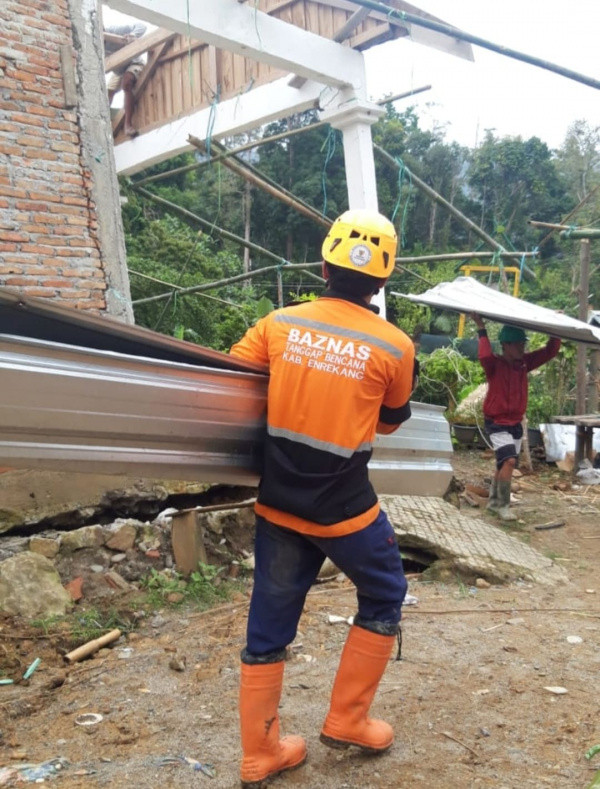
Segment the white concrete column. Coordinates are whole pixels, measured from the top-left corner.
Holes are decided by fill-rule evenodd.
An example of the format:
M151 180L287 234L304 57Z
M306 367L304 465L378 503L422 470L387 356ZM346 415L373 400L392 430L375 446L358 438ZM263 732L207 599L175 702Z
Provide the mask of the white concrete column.
M341 130L343 134L344 155L349 203L349 208L366 208L378 210L378 201L371 127L385 112L380 106L357 98L351 98L332 109L321 113L321 119L329 123L333 128ZM380 308L380 316L386 318L384 289L371 300Z

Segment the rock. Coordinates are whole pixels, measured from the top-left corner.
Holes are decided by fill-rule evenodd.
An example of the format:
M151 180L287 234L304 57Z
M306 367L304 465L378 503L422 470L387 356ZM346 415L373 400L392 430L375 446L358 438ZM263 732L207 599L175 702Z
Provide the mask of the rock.
M30 618L63 615L72 605L71 595L64 589L59 575L51 561L42 555L27 551L0 563L0 610L6 613Z
M104 545L104 538L102 526L98 525L92 525L80 528L73 531L62 533L60 539L60 546L61 552L67 553L86 548L95 548Z
M119 552L124 552L133 547L135 543L139 526L143 526L140 522L133 519L119 520L103 528L105 543L106 547Z
M29 542L29 550L32 552L37 553L50 559L54 558L58 554L60 547L60 541L57 539L46 538L38 536L32 536Z
M482 589L486 589L491 587L491 584L483 578L480 577L476 579L475 584L476 587Z
M105 573L104 577L107 583L111 588L116 589L126 590L130 588L129 582L124 579L120 574L113 570Z
M151 550L158 550L161 546L161 542L163 535L161 528L155 524L146 523L142 525L138 532L139 541L138 546L139 550L145 552Z
M243 507L230 510L210 512L208 513L199 513L198 518L200 524L208 531L216 535L224 535L226 538L229 532L235 532L242 528L254 529L255 516L253 509L249 507Z
M179 656L173 656L170 660L168 664L169 668L174 671L181 672L185 671L186 665L186 656L177 657Z

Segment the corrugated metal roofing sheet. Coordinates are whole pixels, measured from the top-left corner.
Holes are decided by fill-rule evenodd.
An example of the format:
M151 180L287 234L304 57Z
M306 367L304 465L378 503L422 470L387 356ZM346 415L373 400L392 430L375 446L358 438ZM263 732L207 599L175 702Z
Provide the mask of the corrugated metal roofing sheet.
M264 435L268 378L264 367L151 331L0 289L0 466L94 473L119 473L125 476L249 484L257 484ZM371 480L379 493L442 496L452 477L452 446L448 423L440 406L412 403L413 415L395 434L377 437L370 467Z
M491 320L509 324L570 340L592 345L600 345L600 329L584 322L564 314L497 291L480 283L472 277L459 277L452 282L443 282L420 294L407 294L392 292L394 296L406 298L413 302L424 304L438 308L467 314L476 313Z
M126 324L108 316L95 315L47 300L28 297L9 289L0 288L0 334L7 334L93 349L226 370L267 374L268 370L262 365L236 358L224 353L159 333L139 326Z

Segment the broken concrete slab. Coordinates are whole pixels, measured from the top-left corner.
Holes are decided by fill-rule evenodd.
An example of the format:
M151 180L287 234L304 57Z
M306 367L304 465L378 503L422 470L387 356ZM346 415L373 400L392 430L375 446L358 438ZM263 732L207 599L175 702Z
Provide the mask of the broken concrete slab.
M418 548L436 556L437 560L432 566L434 570L447 570L467 578L482 577L491 582L505 582L522 579L544 584L554 584L569 581L565 571L551 560L519 540L481 519L465 514L449 503L437 498L401 496L396 497L386 496L381 498L381 503L397 535L400 546Z
M0 535L20 526L51 520L58 527L83 525L105 508L117 508L119 512L129 514L144 501L148 501L148 509L156 509L154 502L164 501L168 496L181 494L192 495L203 493L211 486L206 483L182 482L167 480L137 479L125 480L119 475L98 475L86 473L70 473L41 470L17 470L1 469L0 474Z

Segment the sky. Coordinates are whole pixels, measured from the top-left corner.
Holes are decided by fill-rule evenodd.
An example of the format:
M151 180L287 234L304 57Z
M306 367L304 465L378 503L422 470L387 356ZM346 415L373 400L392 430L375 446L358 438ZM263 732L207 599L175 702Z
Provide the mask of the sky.
M399 112L413 104L423 129L443 128L447 142L455 141L471 148L483 140L487 128L497 136L539 137L552 148L558 148L563 142L569 127L576 120L584 119L593 127L600 127L600 91L559 75L473 45L475 62L466 61L401 38L366 51L369 96L374 101L429 84L432 90L395 103ZM551 62L600 81L600 0L439 0L411 0L417 7L462 30L492 42ZM120 23L131 19L104 6L105 24Z
M539 137L552 148L561 146L569 127L575 120L584 119L593 127L600 126L600 91L558 75L473 45L475 62L466 61L414 43L404 38L372 48L366 53L370 96L373 100L430 84L432 89L412 98L399 101L395 105L398 112L414 104L422 127L430 129L442 126L446 133L446 140L472 147L482 141L486 129L493 129L495 136ZM551 62L600 81L600 0L442 0L411 0L419 8L464 31L489 41Z

